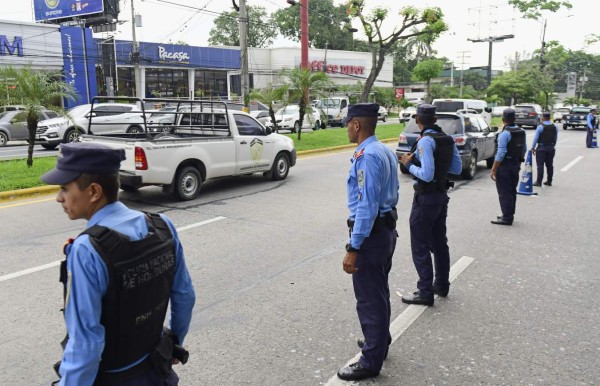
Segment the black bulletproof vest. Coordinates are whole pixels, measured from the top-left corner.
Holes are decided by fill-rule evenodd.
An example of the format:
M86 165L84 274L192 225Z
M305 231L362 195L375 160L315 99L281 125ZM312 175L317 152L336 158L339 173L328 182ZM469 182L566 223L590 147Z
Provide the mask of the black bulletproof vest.
M522 128L518 127L505 127L504 130L507 130L511 134L511 138L508 143L506 155L510 157L510 159L519 160L522 162L524 161L523 155L526 144L526 133Z
M444 133L439 126L435 125L434 127L424 129L427 130L435 130L435 133L422 133L422 136L430 136L435 142L435 149L433 154L435 167L433 180L431 182L427 182L417 179L418 183L423 186L436 185L440 185L442 188L441 190L446 191L445 182L452 159L453 155L454 141L452 137ZM418 141L412 146L411 153L414 153L417 147ZM439 184L444 183L443 187Z
M538 142L546 146L554 146L556 143L557 136L556 127L554 124L546 124L544 125L543 126L543 130L539 137Z
M109 278L107 291L102 301L101 323L105 329L105 345L100 366L100 372L120 368L132 363L150 352L160 339L174 279L176 257L173 237L165 221L157 214L146 213L149 233L145 238L133 241L123 234L102 226L94 226L81 233L89 235L92 244L107 266Z

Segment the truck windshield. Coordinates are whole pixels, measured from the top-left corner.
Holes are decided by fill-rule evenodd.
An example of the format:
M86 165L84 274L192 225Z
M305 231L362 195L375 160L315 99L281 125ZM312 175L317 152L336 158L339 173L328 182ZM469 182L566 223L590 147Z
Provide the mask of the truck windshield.
M463 102L449 101L437 101L433 104L436 106L436 111L439 112L457 112L457 111L465 108Z
M339 107L341 102L341 100L339 99L324 99L323 102L323 106L328 108L331 107Z

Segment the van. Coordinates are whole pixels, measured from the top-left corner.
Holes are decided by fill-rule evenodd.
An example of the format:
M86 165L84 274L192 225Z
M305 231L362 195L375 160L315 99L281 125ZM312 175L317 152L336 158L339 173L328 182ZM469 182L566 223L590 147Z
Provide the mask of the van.
M482 116L489 126L491 123L491 115L492 109L488 107L487 102L483 100L467 99L434 99L432 104L436 106L436 112L447 112L451 113L462 112L471 112L468 110L473 110Z
M328 122L330 126L343 126L342 122L345 117L347 113L347 108L349 105L349 98L344 96L332 96L319 100L313 101L314 107L318 107L326 114L328 118Z

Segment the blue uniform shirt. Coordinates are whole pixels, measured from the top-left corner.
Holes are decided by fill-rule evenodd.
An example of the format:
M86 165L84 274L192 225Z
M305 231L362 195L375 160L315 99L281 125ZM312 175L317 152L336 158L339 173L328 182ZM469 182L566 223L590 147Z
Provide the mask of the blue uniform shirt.
M543 122L539 125L538 125L533 138L532 147L530 148L535 149L540 136L544 129L544 125L554 125L556 129L556 140L558 140L558 127L550 121L549 120Z
M591 113L590 112L587 116L587 127L588 129L592 129L596 128L593 123L594 119L594 115Z
M67 266L68 276L66 306L64 315L69 339L65 349L60 369L61 379L60 386L92 386L96 377L105 343L105 329L100 323L102 299L106 292L109 280L107 267L92 245L87 234L77 238L74 243L67 247ZM174 226L167 218L163 217L174 236L176 260L174 281L170 299L171 313L170 328L179 338L181 344L188 331L195 299L194 289L187 269L185 265L183 250ZM94 214L86 226L100 225L105 226L128 236L133 240L139 240L147 235L148 229L144 213L130 209L120 202L107 205ZM145 359L146 355L137 361L120 370L129 368Z
M503 130L498 136L498 147L495 159L496 161L501 162L503 161L506 155L508 148L508 144L512 137L508 130ZM525 138L525 145L523 148L523 157L525 154L527 149L526 140ZM513 126L507 126L505 127L515 128L519 127L515 125Z
M398 161L396 156L392 150L382 143L373 134L359 145L350 163L352 163L347 181L347 200L351 219L355 222L349 243L355 248L360 248L365 238L369 236L377 216L387 212L396 207L399 198Z
M408 164L408 170L412 175L425 182L431 182L434 176L435 170L434 152L436 147L435 140L429 136L423 135L419 140L417 146L417 150L413 156L421 163L421 167L411 163ZM459 174L462 170L462 160L455 144L453 147L453 155L448 173ZM430 129L426 129L423 133L434 133L437 131Z

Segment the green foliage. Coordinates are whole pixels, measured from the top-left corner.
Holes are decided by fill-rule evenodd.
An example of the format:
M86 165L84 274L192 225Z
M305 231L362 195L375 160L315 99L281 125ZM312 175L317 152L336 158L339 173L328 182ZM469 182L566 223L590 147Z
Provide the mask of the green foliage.
M45 157L41 158L36 158L36 163L30 167L21 160L0 161L0 192L43 186L46 185L40 180L40 176L52 169L56 164L56 157Z
M419 62L414 68L412 74L414 79L427 82L427 97L429 103L433 99L431 96L431 79L439 76L443 69L444 65L443 61L435 59L430 59Z
M62 98L68 98L74 101L77 94L73 86L61 80L62 76L59 72L34 71L31 67L26 67L18 69L11 67L0 67L0 83L8 82L16 87L8 89L6 95L4 92L0 93L0 105L15 104L19 104L24 105L27 113L28 139L29 143L28 150L27 164L30 168L33 164L33 149L35 142L35 135L38 123L38 114L44 108L52 109L62 114L65 113L62 108L56 106L60 104Z
M579 103L578 98L574 97L568 97L563 100L563 104L566 106L575 106L579 105Z
M393 106L398 105L398 101L395 95L395 89L393 88L374 87L373 92L374 90L374 102L387 108L389 108Z
M271 85L265 89L261 90L251 90L249 95L250 99L257 100L263 103L269 107L269 114L272 122L273 122L276 133L279 131L276 120L275 116L274 105L276 101L284 100L287 96L289 91L288 86L284 84L278 87L272 87Z
M572 4L567 1L543 0L508 0L508 3L518 9L522 13L525 18L534 19L539 19L542 15L542 11L546 11L555 12L561 8L572 9Z
M247 6L248 20L248 47L266 47L270 46L277 34L277 29L272 20L268 15L264 7L260 6ZM212 45L240 46L239 33L239 21L238 23L239 14L236 10L229 12L224 12L214 20L213 28L210 30L208 42Z
M517 103L540 101L540 92L545 93L545 99L542 105L550 103L549 96L554 90L554 80L542 72L537 64L529 63L514 71L507 72L500 75L493 79L491 84L487 91L489 95L496 95L504 100L504 104Z

